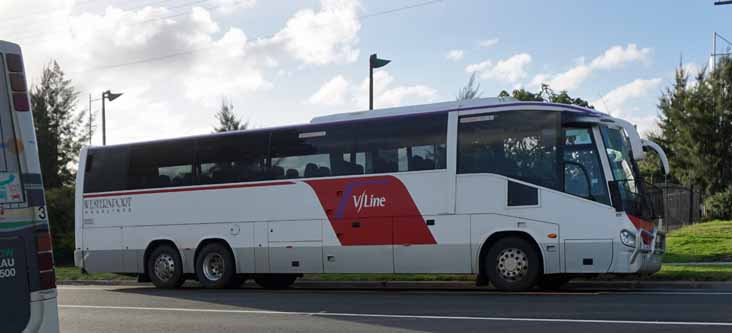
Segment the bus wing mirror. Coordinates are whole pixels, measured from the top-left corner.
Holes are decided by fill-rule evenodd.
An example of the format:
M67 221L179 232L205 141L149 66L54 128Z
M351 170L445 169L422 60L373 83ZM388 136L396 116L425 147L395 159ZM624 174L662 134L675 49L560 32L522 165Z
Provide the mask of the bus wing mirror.
M624 211L623 207L622 198L620 192L619 185L617 181L609 181L608 184L609 187L612 204L616 211L616 212L620 212Z
M667 156L663 150L659 145L652 141L644 139L642 139L643 146L651 149L657 153L664 169L664 174L667 175L670 173L670 169L669 162Z

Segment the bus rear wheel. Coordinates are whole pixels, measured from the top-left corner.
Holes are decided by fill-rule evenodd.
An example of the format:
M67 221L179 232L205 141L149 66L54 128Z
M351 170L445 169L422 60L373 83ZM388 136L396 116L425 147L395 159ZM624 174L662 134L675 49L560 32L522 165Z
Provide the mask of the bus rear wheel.
M530 289L538 282L540 275L540 267L539 256L536 250L528 241L518 237L508 237L499 240L491 247L484 259L485 272L493 284L498 290L507 291L522 291Z
M177 250L172 246L167 244L163 244L156 247L149 256L147 262L147 269L148 275L152 283L159 288L170 289L180 287L184 282L181 257Z
M270 276L265 276L255 277L254 280L259 286L265 289L286 289L290 287L296 280L298 276L296 275L272 275Z
M203 247L196 258L196 272L199 283L206 288L218 289L235 287L239 285L243 282L241 278L236 275L236 268L234 258L228 247L220 243L210 243Z

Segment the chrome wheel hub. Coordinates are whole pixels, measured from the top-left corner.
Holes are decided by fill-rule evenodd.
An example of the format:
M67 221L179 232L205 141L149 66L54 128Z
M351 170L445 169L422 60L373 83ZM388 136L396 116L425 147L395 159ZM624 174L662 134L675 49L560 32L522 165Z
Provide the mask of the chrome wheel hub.
M517 281L522 279L528 272L528 258L525 252L516 248L511 248L505 249L498 255L496 266L498 272L506 281Z
M206 278L210 281L216 281L220 280L223 276L224 272L224 257L217 253L210 253L205 256L203 263L203 273Z
M154 273L157 278L162 281L168 281L174 277L175 271L175 262L172 256L168 254L161 254L156 258L154 266Z

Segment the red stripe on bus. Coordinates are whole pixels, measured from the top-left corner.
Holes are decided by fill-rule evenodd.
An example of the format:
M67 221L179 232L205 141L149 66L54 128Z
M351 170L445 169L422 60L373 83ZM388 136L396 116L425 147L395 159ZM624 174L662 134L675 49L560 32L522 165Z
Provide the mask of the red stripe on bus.
M85 194L83 198L93 198L117 196L164 193L181 192L203 191L208 190L216 190L227 189L244 188L255 187L274 186L291 185L295 183L287 181L288 182L276 182L252 184L234 184L228 185L206 186L191 188L179 188L163 189L149 190L131 191L95 194Z
M398 178L391 176L375 176L338 179L310 180L304 181L313 188L342 246L367 245L385 245L400 244L405 245L436 244L436 241L405 185Z

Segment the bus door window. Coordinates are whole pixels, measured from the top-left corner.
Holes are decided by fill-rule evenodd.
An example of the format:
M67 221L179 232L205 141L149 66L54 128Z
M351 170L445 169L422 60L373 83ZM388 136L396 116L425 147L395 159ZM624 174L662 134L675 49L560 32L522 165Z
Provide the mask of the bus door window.
M590 128L564 128L564 159L565 163L564 172L564 191L567 193L587 198L610 205L609 198L602 168ZM586 184L589 177L590 184ZM592 193L587 193L589 189Z

